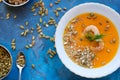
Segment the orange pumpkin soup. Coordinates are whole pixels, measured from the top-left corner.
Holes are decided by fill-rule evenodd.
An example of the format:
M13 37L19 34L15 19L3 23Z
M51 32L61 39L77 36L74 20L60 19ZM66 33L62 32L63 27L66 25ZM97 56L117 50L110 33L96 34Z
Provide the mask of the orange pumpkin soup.
M119 42L119 38L118 33L116 29L114 24L113 24L111 20L110 20L106 17L100 14L91 12L89 13L87 13L81 14L72 19L68 24L65 29L63 36L64 47L67 54L72 60L73 61L79 65L88 68L95 68L100 67L105 65L111 61L115 55L117 51Z

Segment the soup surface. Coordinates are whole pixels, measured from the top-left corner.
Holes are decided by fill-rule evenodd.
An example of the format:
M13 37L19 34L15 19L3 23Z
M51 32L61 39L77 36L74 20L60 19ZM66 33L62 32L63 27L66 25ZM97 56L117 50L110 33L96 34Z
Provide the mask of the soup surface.
M88 68L95 68L100 67L105 65L111 61L115 55L117 51L119 42L119 38L118 33L116 29L114 24L113 24L111 20L110 20L106 17L100 14L91 12L89 13L87 13L81 14L77 16L69 22L65 29L63 36L64 47L67 54L74 62L81 66Z

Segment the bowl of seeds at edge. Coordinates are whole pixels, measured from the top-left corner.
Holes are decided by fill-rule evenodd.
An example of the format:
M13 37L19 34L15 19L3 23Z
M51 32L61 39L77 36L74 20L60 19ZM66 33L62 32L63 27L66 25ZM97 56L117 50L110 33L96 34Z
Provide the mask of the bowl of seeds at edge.
M3 0L3 1L6 5L14 7L18 7L24 5L30 1L28 0Z
M3 47L5 46L0 45L0 80L1 80L7 76L10 72L12 67L12 57L10 53L7 48Z

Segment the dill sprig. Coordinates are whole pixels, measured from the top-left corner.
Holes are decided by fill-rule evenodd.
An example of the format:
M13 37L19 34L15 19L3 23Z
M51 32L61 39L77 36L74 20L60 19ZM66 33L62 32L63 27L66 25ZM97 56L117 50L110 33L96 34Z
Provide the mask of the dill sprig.
M93 33L91 32L88 33L87 32L85 36L87 40L88 39L90 41L95 41L96 40L101 39L106 35L101 34L93 35Z

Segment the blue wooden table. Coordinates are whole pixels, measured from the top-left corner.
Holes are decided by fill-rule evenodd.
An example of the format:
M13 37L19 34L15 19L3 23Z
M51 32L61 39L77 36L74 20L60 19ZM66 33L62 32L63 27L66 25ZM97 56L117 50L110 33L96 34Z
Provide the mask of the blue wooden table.
M18 74L19 74L18 70L16 66L16 58L19 51L23 51L26 57L27 62L22 74L22 80L91 80L93 79L89 79L78 76L73 73L66 68L62 63L57 55L53 58L51 59L47 53L48 49L50 48L54 50L55 50L54 46L54 42L50 42L50 40L46 39L40 39L39 40L38 35L36 30L33 34L29 34L29 35L25 37L21 37L20 34L23 31L18 27L21 25L25 25L25 22L28 21L29 23L30 24L26 27L25 27L26 29L32 27L36 28L36 23L39 23L39 19L40 17L39 15L35 16L33 16L33 14L31 11L31 7L34 3L35 2L39 0L30 0L30 2L24 6L16 8L6 6L5 4L1 3L0 4L0 17L3 17L3 19L0 19L0 44L1 44L8 48L11 53L13 58L13 62L12 69L10 73L4 80L18 80ZM60 18L63 16L66 11L64 11L60 12L59 17L56 17L54 13L53 12L54 9L58 7L62 7L60 8L66 7L67 9L68 10L76 5L88 2L95 2L104 4L114 9L119 13L120 13L120 0L61 0L61 2L59 4L55 5L54 2L56 1L54 0L43 0L44 3L45 1L45 5L49 10L49 15L45 17L43 17L43 21L48 21L48 20L50 16L54 17L57 22L59 22ZM93 80L120 80L120 69L118 69L118 70L111 74L105 77ZM56 28L53 26L49 26L48 28L44 27L41 24L43 32L43 33L52 37L54 36L55 30ZM34 35L35 37L36 43L34 47L29 49L25 49L24 46L29 43L31 42L31 36ZM16 40L16 50L13 51L11 48L11 41L14 37ZM5 19L6 13L10 13L11 14L10 19L7 20ZM54 4L53 7L51 9L49 6L50 2ZM35 66L35 68L33 70L31 66L33 63ZM17 15L17 17L15 20L12 16Z

